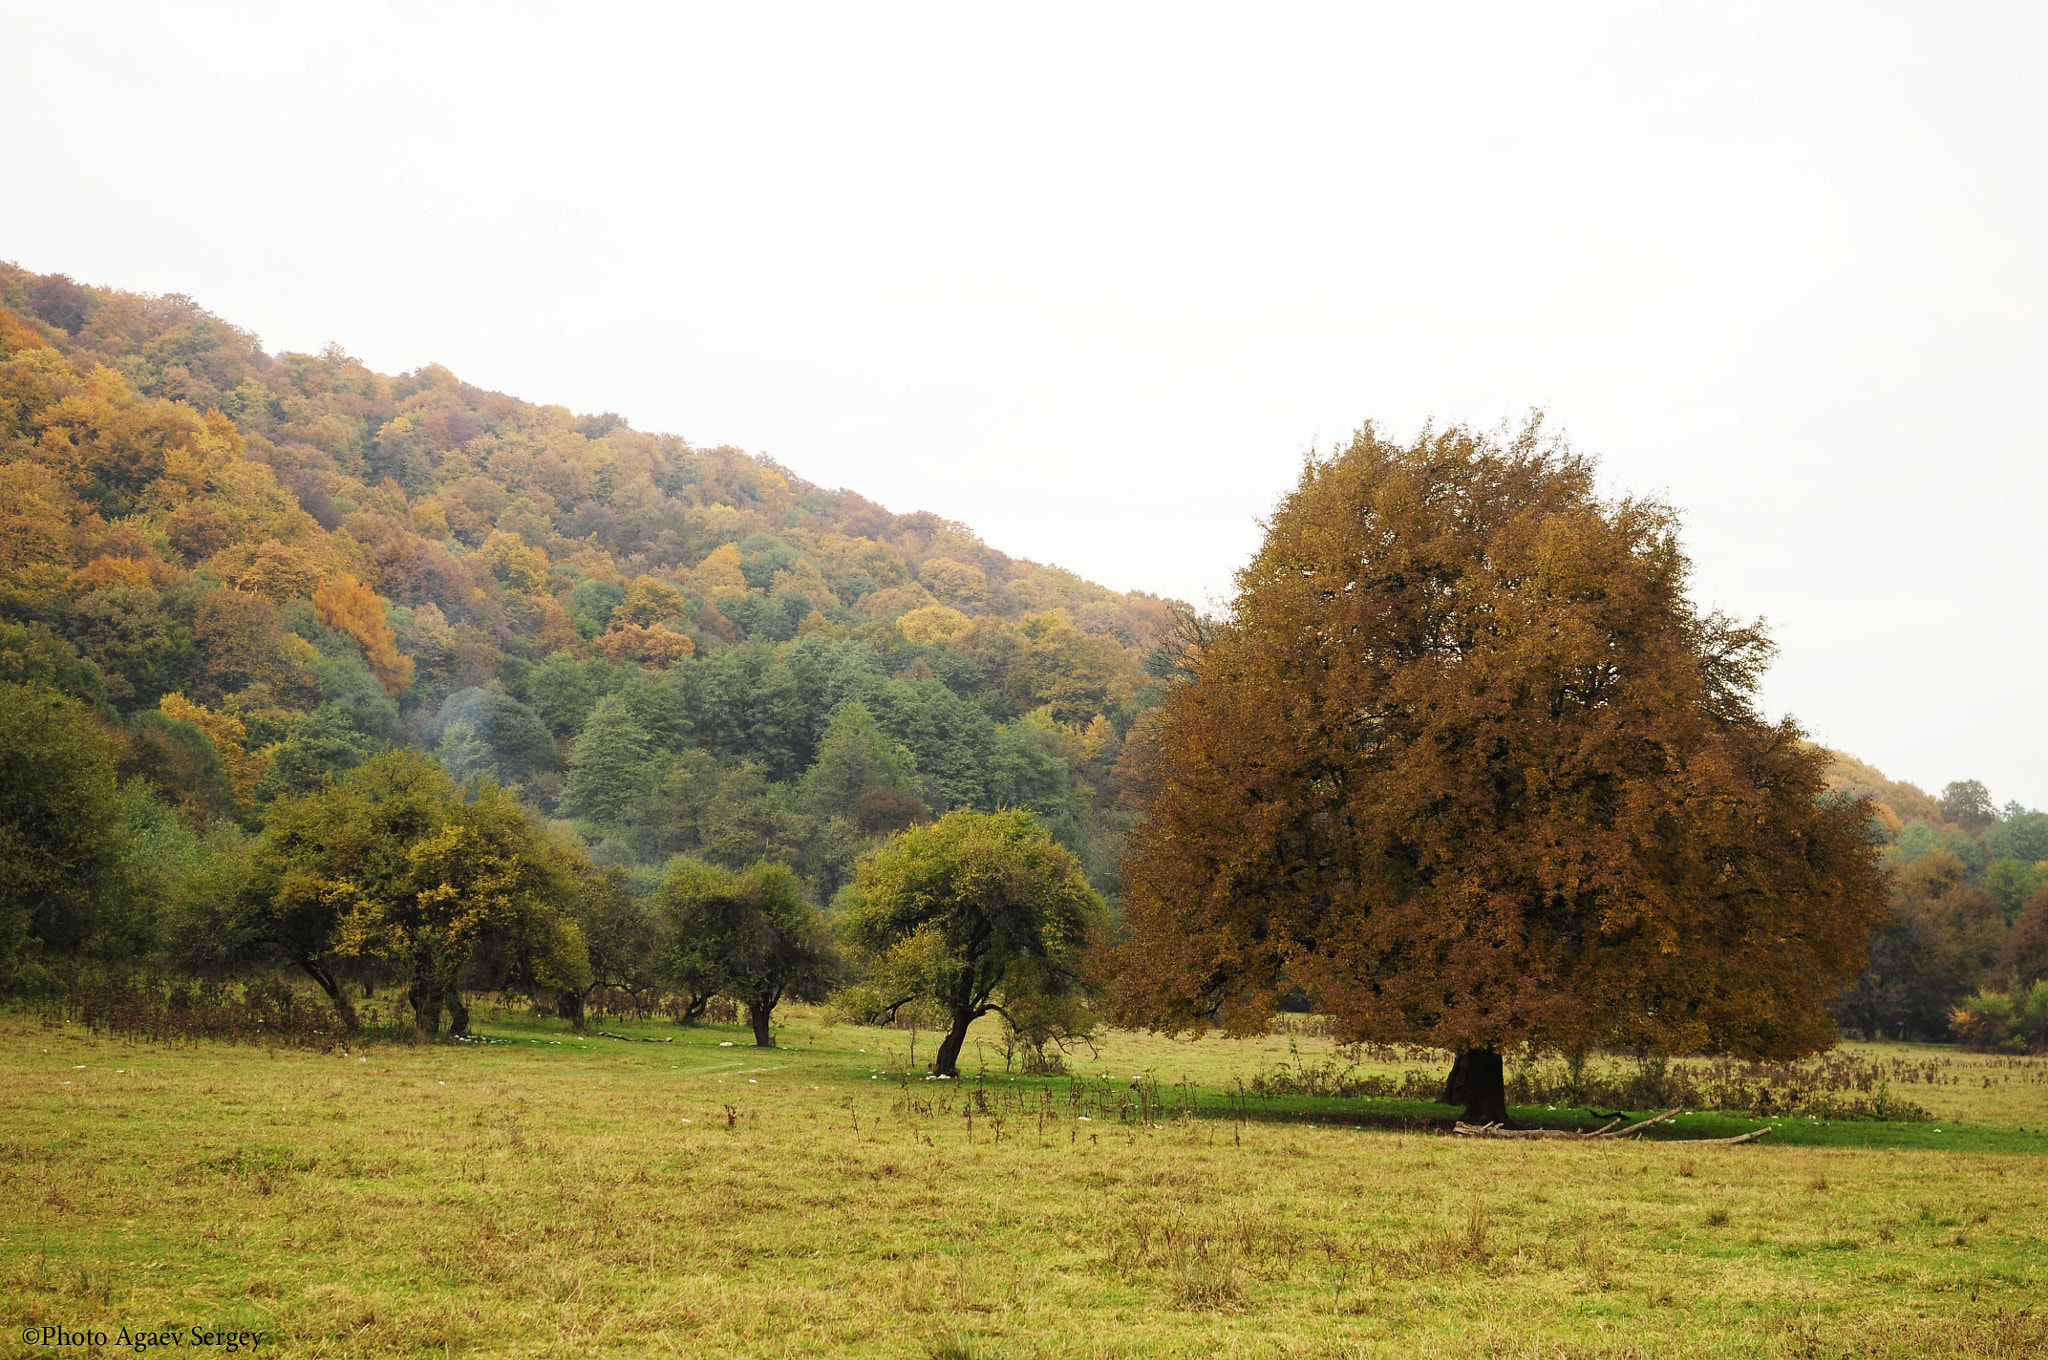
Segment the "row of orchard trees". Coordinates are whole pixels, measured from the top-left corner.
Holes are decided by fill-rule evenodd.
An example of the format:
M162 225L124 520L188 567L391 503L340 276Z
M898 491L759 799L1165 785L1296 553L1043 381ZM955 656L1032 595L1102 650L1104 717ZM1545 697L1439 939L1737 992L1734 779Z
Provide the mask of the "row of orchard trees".
M945 1034L934 1061L935 1072L951 1075L972 1022L995 1012L1030 1050L1085 1029L1095 985L1087 970L1109 924L1106 903L1089 884L1077 859L1023 809L980 814L962 810L899 833L860 861L855 882L831 923L807 901L790 867L767 860L736 872L681 855L672 862L648 910L627 898L615 873L581 913L590 964L589 984L678 993L682 1021L701 1016L714 995L743 1005L758 1044L769 1045L771 1014L782 999L821 1000L836 990L843 1009L858 1017L886 1021L909 1007L932 1017ZM581 1024L584 995L570 990L563 1009Z
M1070 1024L1087 990L1081 963L1104 929L1105 907L1073 856L1029 812L957 813L898 835L862 860L850 904L831 928L789 865L764 859L739 872L678 855L650 905L632 900L621 871L600 871L570 846L548 837L513 799L488 779L458 787L430 756L400 750L374 759L322 791L279 801L240 871L221 874L174 928L170 947L190 967L220 969L266 964L299 968L326 992L345 1026L355 1027L350 984L383 975L402 984L422 1035L438 1034L444 1012L456 1034L468 1030L465 988L556 994L579 1025L589 990L601 985L680 992L686 1021L719 995L743 1005L758 1043L769 1046L772 1013L784 998L815 1001L850 983L855 1007L880 1016L914 1004L938 1011L948 1032L937 1069L950 1074L972 1021L998 1010L1026 1035L1047 1036Z

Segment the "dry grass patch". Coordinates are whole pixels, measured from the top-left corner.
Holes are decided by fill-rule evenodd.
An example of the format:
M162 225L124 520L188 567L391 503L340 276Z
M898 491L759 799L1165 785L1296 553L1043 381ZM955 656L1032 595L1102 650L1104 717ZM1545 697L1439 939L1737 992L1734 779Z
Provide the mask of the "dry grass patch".
M75 1327L170 1320L267 1329L286 1355L1182 1356L1501 1355L1875 1356L2045 1354L2039 1300L2048 1294L2048 1183L2038 1160L2010 1155L1807 1148L1473 1144L1432 1135L1179 1116L1130 1084L1146 1072L1218 1089L1230 1054L1255 1063L1259 1051L1113 1035L1100 1047L1087 1104L1047 1099L1043 1085L885 1081L908 1036L833 1027L801 1013L774 1053L718 1046L731 1032L680 1032L676 1045L594 1044L500 1017L485 1028L539 1043L326 1054L219 1047L156 1049L0 1022L0 1169L13 1215L0 1235L0 1291L11 1316Z

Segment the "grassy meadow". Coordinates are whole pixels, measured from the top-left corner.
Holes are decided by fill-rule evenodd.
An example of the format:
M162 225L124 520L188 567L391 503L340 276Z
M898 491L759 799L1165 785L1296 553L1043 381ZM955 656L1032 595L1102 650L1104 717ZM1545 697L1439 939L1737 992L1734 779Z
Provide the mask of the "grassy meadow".
M755 1356L2027 1356L2048 1351L2048 1061L1857 1045L1933 1075L1901 1091L1934 1117L1911 1123L1779 1118L1761 1144L1495 1142L1457 1139L1421 1125L1449 1112L1423 1103L1242 1095L1255 1073L1329 1058L1332 1045L1310 1032L1188 1043L1116 1032L1076 1055L1072 1079L1011 1076L992 1033L963 1057L961 1082L929 1082L915 1071L933 1036L835 1025L822 1013L789 1007L774 1050L756 1050L742 1027L596 1022L593 1028L668 1042L624 1042L507 1010L478 1012L487 1043L320 1052L252 1046L140 1044L19 1015L0 1018L0 1292L7 1304L0 1356L83 1353L23 1339L27 1327L261 1330L260 1356ZM1758 1120L1698 1115L1680 1123L1693 1136L1754 1129ZM1536 1108L1517 1117L1556 1122L1574 1112Z

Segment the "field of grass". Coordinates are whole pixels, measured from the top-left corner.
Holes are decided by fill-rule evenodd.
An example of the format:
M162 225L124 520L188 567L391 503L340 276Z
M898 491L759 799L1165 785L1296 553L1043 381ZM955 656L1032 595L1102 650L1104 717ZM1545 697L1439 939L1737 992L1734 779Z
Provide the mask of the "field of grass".
M1012 1077L992 1041L969 1046L959 1083L914 1074L932 1036L840 1026L796 1008L773 1050L755 1050L742 1027L601 1023L596 1028L671 1042L622 1042L505 1011L479 1014L490 1043L327 1053L216 1044L148 1046L15 1016L0 1018L0 1294L7 1306L0 1355L82 1354L90 1348L25 1339L25 1328L97 1330L183 1328L189 1354L195 1329L263 1332L254 1355L1189 1356L2033 1356L2048 1344L2048 1063L1877 1045L1860 1052L1920 1064L1935 1078L1901 1090L1935 1119L1900 1124L1779 1118L1762 1144L1486 1142L1422 1127L1448 1111L1415 1102L1243 1097L1237 1083L1281 1064L1327 1059L1331 1045L1310 1033L1191 1044L1117 1033L1075 1058L1074 1080ZM1754 1129L1759 1121L1695 1115L1692 1133Z

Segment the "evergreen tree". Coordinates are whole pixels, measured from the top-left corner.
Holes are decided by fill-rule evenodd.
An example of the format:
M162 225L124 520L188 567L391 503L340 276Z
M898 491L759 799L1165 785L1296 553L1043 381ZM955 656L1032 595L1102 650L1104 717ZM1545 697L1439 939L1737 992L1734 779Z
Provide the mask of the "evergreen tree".
M800 793L804 805L821 816L854 819L863 794L880 789L914 792L917 788L915 758L906 746L885 736L870 710L859 702L847 702L836 710L818 743L816 760L803 778Z
M570 758L568 779L561 804L564 814L608 827L623 826L635 801L645 793L656 776L651 739L623 698L615 694L604 697L594 706Z

